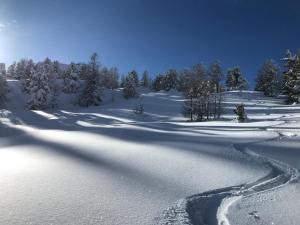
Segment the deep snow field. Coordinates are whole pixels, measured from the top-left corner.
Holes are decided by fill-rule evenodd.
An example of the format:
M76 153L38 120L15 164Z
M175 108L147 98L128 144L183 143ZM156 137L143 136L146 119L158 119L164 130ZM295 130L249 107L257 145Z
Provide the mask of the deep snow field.
M116 91L115 101L111 103L111 92L106 90L103 103L98 107L82 108L71 104L77 96L61 94L57 109L44 111L30 111L25 109L25 98L19 88L19 81L9 82L10 91L6 105L1 111L0 124L0 225L16 225L37 224L88 225L92 224L115 225L185 224L261 224L300 225L300 186L298 182L298 170L300 166L300 106L285 106L282 99L267 98L256 92L224 92L224 106L225 114L220 121L193 123L186 122L181 113L183 100L179 92L151 92L144 90L138 99L123 100L121 90ZM247 123L237 123L232 112L235 105L241 102L245 103L249 119ZM140 103L144 103L145 113L141 115L133 114L133 108Z

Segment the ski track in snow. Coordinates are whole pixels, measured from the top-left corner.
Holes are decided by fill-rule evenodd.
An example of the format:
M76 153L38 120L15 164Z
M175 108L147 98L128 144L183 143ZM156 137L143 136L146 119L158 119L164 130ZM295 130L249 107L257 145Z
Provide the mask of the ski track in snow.
M251 160L251 159L268 166L272 169L271 173L252 183L245 184L214 190L190 196L184 199L181 199L171 207L164 211L159 220L159 225L230 225L230 222L227 217L229 207L234 203L242 198L242 197L249 196L264 192L272 191L299 180L300 174L298 169L293 167L286 163L263 156L248 149L251 145L255 144L262 143L295 136L293 133L276 131L277 126L288 124L288 119L290 115L286 115L276 120L284 121L280 124L267 127L262 129L272 132L276 132L277 137L261 141L239 144L232 144L233 151L237 151L243 154ZM252 216L259 218L256 214L258 212L252 212Z

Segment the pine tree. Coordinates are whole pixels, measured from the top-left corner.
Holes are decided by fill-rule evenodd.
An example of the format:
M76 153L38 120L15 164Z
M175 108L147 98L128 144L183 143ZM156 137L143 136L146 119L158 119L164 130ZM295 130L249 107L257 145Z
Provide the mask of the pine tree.
M139 86L139 80L138 73L134 70L132 70L127 76L130 80L134 82L135 83L133 83L135 87Z
M63 77L64 73L63 70L61 68L59 61L55 60L53 63L53 70L55 74L55 76L59 79L65 78Z
M40 63L34 67L36 68L31 72L29 86L28 88L29 92L29 96L28 105L30 109L34 110L39 109L43 109L48 108L53 106L54 92L52 88L51 87L51 77L49 73L49 71L48 64L42 63Z
M16 62L12 62L14 63L8 67L7 72L7 76L11 78L15 78L15 72L16 66Z
M6 97L8 90L7 82L5 76L2 74L0 74L0 104L2 104L6 99Z
M171 69L165 74L163 82L164 90L169 91L173 89L173 90L177 90L178 88L178 75L176 70L172 69Z
M23 59L16 63L14 78L20 80L25 78L26 76L25 71L26 73L26 61L27 60Z
M86 107L91 106L98 106L100 103L102 99L101 98L102 93L100 89L100 86L99 81L100 83L99 74L99 64L97 60L99 56L95 53L91 55L88 72L87 74L85 87L79 99L79 104Z
M141 82L141 86L146 88L149 87L150 83L149 78L149 74L147 70L145 70L142 76L141 80L140 84Z
M123 94L124 98L128 99L131 98L138 96L138 94L136 88L136 81L135 76L132 76L132 73L129 73L125 80L123 91Z
M28 60L26 60L25 67L24 66L24 71L23 75L20 79L22 83L23 91L26 93L28 93L29 90L28 89L29 84L30 80L30 76L32 72L34 69L35 64L34 63L32 59Z
M284 88L283 86L284 93L288 95L288 103L300 103L300 54L293 56L291 52L288 49L283 60L285 61L285 68L286 68L284 72Z
M159 91L164 90L165 86L164 81L165 81L165 77L162 75L160 74L156 76L153 82L152 87L154 91Z
M71 63L69 66L69 67L65 73L64 78L64 85L63 89L65 93L76 93L78 90L80 86L79 77L79 73L77 67L75 63Z
M277 90L279 81L278 79L279 77L279 68L275 62L274 60L267 60L263 65L259 71L257 75L256 82L256 86L254 90L263 92L265 96L275 96L279 91Z
M240 68L238 67L234 67L236 68L229 69L227 74L226 85L227 89L231 91L234 90L247 90L248 88L248 83L242 74Z
M223 78L223 72L221 64L217 59L216 61L211 64L209 70L208 74L212 83L214 91L218 93L221 91L220 89L221 84L220 84Z

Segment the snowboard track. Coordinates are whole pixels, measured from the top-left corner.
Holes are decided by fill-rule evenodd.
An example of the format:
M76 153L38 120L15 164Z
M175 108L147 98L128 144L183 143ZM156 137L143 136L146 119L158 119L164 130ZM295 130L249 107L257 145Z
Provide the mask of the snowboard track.
M248 146L255 144L266 142L279 140L283 138L281 134L274 129L271 131L270 128L275 128L276 125L264 128L264 130L269 130L270 132L276 132L277 137L271 139L255 142L234 144L231 146L233 150L245 155L246 157L270 168L271 168L271 172L265 176L254 182L250 183L213 190L190 196L180 200L164 211L158 219L158 224L163 225L231 225L227 218L227 210L231 204L244 197L274 190L298 181L300 176L298 169L293 167L286 163L261 155L250 150ZM283 124L287 124L289 122L283 119ZM285 115L282 119L287 117Z

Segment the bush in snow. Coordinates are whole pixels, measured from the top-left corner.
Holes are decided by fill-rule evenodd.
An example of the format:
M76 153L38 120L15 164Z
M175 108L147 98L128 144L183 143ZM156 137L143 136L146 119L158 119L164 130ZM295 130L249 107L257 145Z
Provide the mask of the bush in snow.
M75 64L73 63L72 62L69 66L68 70L65 72L64 79L64 84L63 91L66 93L76 93L78 90L80 86L79 75L79 73Z
M143 114L144 112L144 108L143 104L139 104L135 106L134 113L137 114Z
M90 106L98 106L100 103L102 99L101 98L102 92L100 88L99 69L99 65L97 61L98 56L95 52L91 57L90 62L88 67L88 71L86 74L86 83L83 91L80 97L79 98L79 105L87 107Z
M248 83L242 74L240 69L239 67L235 67L237 68L229 69L227 74L226 85L227 89L231 91L234 90L247 90L248 88Z
M29 80L28 89L28 91L29 99L27 103L29 108L34 110L39 109L43 109L47 108L52 107L54 106L55 98L55 90L53 78L51 74L52 72L51 68L51 64L49 64L45 61L44 63L40 63L36 65L35 69L31 72Z
M8 91L7 82L5 76L4 77L1 73L0 75L0 104L4 102L6 99L6 95Z
M284 80L284 85L283 87L284 93L288 95L288 103L300 103L300 53L298 53L298 55L293 56L291 52L288 49L287 51L284 59L285 63Z
M242 104L236 106L236 109L234 109L234 112L237 116L237 120L240 122L244 122L247 118L247 116L245 110L245 108L243 102Z

